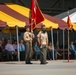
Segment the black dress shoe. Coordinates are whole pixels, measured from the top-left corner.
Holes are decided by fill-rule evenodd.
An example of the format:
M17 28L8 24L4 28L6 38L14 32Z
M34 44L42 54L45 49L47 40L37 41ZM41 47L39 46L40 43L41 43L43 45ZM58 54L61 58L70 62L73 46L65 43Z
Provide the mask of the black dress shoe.
M39 63L42 64L48 64L48 62L44 63Z
M29 64L34 64L30 62Z
M39 63L42 64L47 64L45 63Z
M25 63L28 64L34 64L30 62L31 63Z

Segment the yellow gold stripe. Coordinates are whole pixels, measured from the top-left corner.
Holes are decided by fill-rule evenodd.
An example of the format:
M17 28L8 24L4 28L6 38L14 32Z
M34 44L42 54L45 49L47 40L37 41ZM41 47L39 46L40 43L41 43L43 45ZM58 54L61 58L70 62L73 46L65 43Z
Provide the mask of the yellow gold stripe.
M6 6L7 6L17 12L28 18L29 18L29 15L30 9L16 4L7 4L6 2ZM58 28L58 24L51 21L45 18L43 22L41 23L46 24L44 25L48 28L52 26L52 28Z
M10 16L5 13L1 11L0 12L0 20L7 22L7 25L10 27L15 27L16 25L20 27L24 27L25 26L25 22L23 22Z

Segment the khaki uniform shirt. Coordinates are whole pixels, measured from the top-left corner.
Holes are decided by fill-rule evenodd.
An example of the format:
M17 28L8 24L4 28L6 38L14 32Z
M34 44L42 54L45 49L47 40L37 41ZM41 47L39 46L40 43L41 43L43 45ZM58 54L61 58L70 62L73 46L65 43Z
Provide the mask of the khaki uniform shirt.
M37 36L40 40L41 44L44 45L48 43L46 43L48 36L47 31L46 33L42 33L42 32L41 30Z
M25 32L24 35L24 40L26 41L30 41L31 38L32 40L32 33L28 32ZM25 40L25 38L26 38L26 39Z

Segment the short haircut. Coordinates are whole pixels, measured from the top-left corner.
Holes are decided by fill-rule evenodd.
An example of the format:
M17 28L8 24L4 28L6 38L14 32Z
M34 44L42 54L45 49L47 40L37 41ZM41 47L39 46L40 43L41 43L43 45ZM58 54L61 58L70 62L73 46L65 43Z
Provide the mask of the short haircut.
M45 25L42 25L41 28L45 27Z
M24 27L26 28L26 29L31 27L28 25Z

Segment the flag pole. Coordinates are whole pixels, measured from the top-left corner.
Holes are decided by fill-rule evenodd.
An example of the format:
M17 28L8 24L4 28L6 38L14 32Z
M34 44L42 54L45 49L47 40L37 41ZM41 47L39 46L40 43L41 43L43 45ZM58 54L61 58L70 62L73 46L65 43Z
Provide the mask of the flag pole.
M63 59L65 59L65 51L64 53L65 45L65 37L64 33L65 29L63 29Z
M30 43L30 47L31 51L32 52L32 39L31 39ZM32 33L32 24L30 22L30 32ZM32 53L31 52L30 56L30 60L31 58ZM31 38L32 38L32 34L31 34Z
M30 27L31 37L33 40L33 26L34 22L33 20L30 24ZM30 48L31 46L30 50L31 49L30 59L32 56L32 39L30 42Z
M16 26L16 30L17 36L17 45L18 57L18 61L20 61L20 57L19 46L19 42L18 31L18 26Z
M68 29L68 63L70 59L69 50L69 27Z
M57 47L59 50L59 31L57 29Z
M69 50L69 40L70 42L69 35L69 25L68 28L68 63L70 59ZM67 13L69 17L69 10Z
M51 33L52 45L52 51L53 61L54 59L54 46L53 35L53 30L51 26Z

